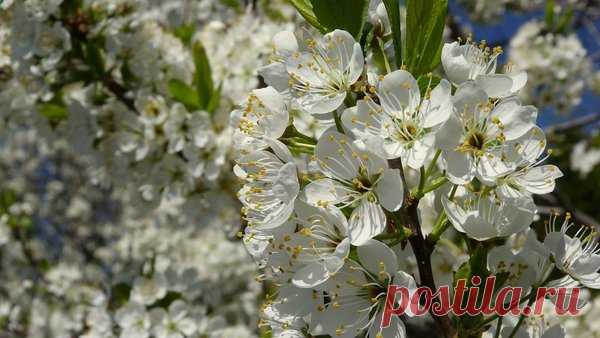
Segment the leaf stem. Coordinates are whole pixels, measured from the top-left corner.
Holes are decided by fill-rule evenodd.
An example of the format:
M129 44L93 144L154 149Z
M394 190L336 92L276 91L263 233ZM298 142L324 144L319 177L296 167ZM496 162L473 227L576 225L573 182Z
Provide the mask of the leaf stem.
M448 179L445 177L441 177L437 179L431 184L431 185L427 187L422 191L422 195L423 195L435 190L444 185L448 182Z
M333 113L335 123L337 131L343 134L344 134L344 130L342 124L341 119L336 109Z
M386 71L388 74L392 72L391 67L389 61L385 52L385 48L383 40L379 37L377 37L377 43L381 54L384 61L384 64Z
M435 166L440 155L441 155L441 151L442 150L438 149L435 154L432 160L425 173L425 174L428 178L432 173L435 168Z
M417 196L419 196L419 198L424 195L423 189L424 191L425 180L426 182L427 178L424 167L422 165L420 169L419 168L420 174L419 184L418 187Z

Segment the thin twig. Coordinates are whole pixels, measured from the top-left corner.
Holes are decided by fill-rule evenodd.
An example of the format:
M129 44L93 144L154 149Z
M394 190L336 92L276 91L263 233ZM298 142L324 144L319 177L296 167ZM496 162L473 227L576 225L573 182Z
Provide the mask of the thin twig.
M412 196L409 194L401 159L399 158L388 161L390 168L395 169L399 169L404 186L405 198L405 203L398 213L400 218L412 232L409 238L410 243L416 258L419 272L420 284L427 287L431 290L437 290L433 274L431 263L431 256L433 249L426 240L422 232L419 221L417 208L418 206L418 200L412 200ZM445 337L450 338L456 337L456 330L451 320L447 315L443 316L435 315L431 309L430 313Z
M553 193L545 195L537 195L538 199L541 199L552 205L548 206L538 206L538 212L545 214L551 214L558 211L560 213L568 211L572 214L573 219L575 223L588 225L600 230L600 223L593 217L581 210L574 207L570 200L561 194L559 189L557 187Z
M573 119L572 120L557 124L546 128L545 131L548 134L552 134L559 133L595 124L595 123L600 122L600 113L590 114L585 116Z

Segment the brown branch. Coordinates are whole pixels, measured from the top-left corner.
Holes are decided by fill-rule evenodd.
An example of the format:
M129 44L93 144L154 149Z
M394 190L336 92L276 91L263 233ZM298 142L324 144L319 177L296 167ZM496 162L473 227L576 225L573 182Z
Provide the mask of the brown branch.
M63 25L67 28L72 39L84 44L90 43L88 36L89 31L88 22L86 15L79 11L72 17L63 18L62 21ZM126 96L127 89L110 76L110 72L106 72L99 80L114 96L131 110L135 111L136 110L134 102L132 99Z
M435 293L437 289L433 274L431 263L431 256L433 248L426 240L423 235L419 221L417 208L418 206L418 200L413 199L409 193L405 178L401 158L388 161L390 168L395 169L399 169L404 186L405 198L402 209L397 212L399 217L412 232L408 239L415 255L419 272L420 284L427 287ZM434 314L431 308L430 313L444 337L451 338L456 337L456 329L448 315L440 316Z
M591 125L600 121L600 113L590 114L585 116L573 119L572 120L557 124L546 128L545 131L548 134L552 134L559 133L567 131L578 128L584 127L588 125Z
M538 198L550 204L550 206L537 207L541 213L549 214L553 212L558 212L560 213L568 211L571 213L574 222L578 224L592 226L599 230L600 230L600 223L593 217L581 210L576 208L570 200L569 198L560 193L560 191L557 187L553 193L544 195L537 195Z
M134 102L131 98L127 97L126 94L127 90L121 85L112 78L107 76L101 81L105 87L120 101L125 105L131 110L136 111L136 108Z

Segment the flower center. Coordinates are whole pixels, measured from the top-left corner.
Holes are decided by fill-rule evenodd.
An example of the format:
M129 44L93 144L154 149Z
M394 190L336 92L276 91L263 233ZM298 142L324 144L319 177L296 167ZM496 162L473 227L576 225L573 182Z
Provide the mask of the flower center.
M402 122L397 124L395 130L394 135L396 139L401 141L408 142L412 141L418 137L418 133L419 131L417 127L412 123Z
M479 132L475 132L470 134L467 138L464 143L464 147L471 150L482 150L484 146L485 142L485 135Z
M361 175L359 176L353 180L353 185L356 191L357 191L361 193L365 193L370 191L372 187L372 183L371 182L367 177Z

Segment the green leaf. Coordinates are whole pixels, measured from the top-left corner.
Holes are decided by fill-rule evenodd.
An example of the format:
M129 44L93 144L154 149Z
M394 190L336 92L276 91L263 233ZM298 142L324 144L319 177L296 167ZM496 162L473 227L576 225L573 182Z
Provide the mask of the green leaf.
M150 309L157 308L162 308L167 309L173 302L177 300L182 299L182 294L178 292L173 291L169 291L162 299L158 300L154 303L149 306Z
M95 43L91 42L85 45L86 62L90 68L92 74L98 79L103 78L105 71L105 64L104 57L99 47Z
M573 4L569 4L565 12L560 18L557 26L555 31L558 33L565 33L568 27L571 25L573 16Z
M122 306L126 303L129 298L131 291L131 286L125 283L118 283L113 285L111 289L109 303L108 307L113 310L118 308Z
M196 30L194 25L181 25L173 30L173 34L182 41L185 45L189 45Z
M400 9L399 0L383 0L390 22L392 31L393 41L396 63L396 69L400 67L403 63L402 46L403 46L402 35L401 33L402 31L400 13Z
M7 189L5 190L0 190L0 210L8 210L9 207L17 201L17 197L16 192L11 189Z
M547 27L550 31L552 31L554 27L554 4L555 6L554 0L548 0L546 1L545 14L545 23Z
M121 75L123 80L125 84L130 84L136 81L137 80L135 74L133 73L129 64L129 60L125 59L121 67Z
M424 97L428 90L432 90L438 85L441 80L442 79L438 76L430 74L424 74L417 79L417 82L419 86L420 92L422 97Z
M218 88L214 91L206 108L206 111L212 114L217 110L220 103L222 90L222 83L221 83Z
M176 79L174 79L169 82L168 87L169 94L177 101L185 105L188 110L196 110L200 108L200 104L197 92L192 88L183 82Z
M47 118L53 122L58 122L64 120L68 118L68 112L65 106L54 103L43 103L38 106L38 109L41 115Z
M214 86L210 64L205 50L200 42L195 42L192 48L193 57L195 66L195 70L194 83L196 87L198 102L199 109L207 109L214 93Z
M324 26L328 32L338 29L347 31L358 40L360 39L365 22L368 8L368 1L364 0L311 0L314 13L320 24Z
M241 12L242 11L242 7L239 0L221 0L221 3L237 11L237 12Z
M266 16L270 19L277 22L284 22L287 20L285 16L282 11L277 7L279 6L274 6L271 0L261 0L260 3L262 9Z
M463 279L468 280L470 277L470 265L468 261L461 264L461 265L458 270L457 269L454 273L454 286L456 286L458 280Z
M434 70L441 61L441 52L443 41L443 34L448 4L448 0L407 0L407 27L405 47L405 63L409 71L416 77Z
M322 33L326 33L327 29L319 22L313 10L312 4L310 0L289 0L290 2L298 11L304 18L307 22L317 29Z

